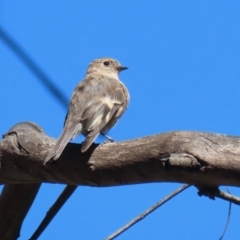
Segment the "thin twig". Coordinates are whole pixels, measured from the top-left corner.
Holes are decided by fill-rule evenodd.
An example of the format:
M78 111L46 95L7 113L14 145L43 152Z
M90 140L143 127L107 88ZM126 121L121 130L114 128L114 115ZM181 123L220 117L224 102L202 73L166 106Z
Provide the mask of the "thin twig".
M231 210L232 202L229 202L229 206L228 213L227 222L226 222L224 230L222 234L219 239L220 240L222 240L225 234L229 224L231 215ZM227 189L227 190L230 195L229 189L228 191L228 187Z
M217 197L224 200L228 201L237 205L240 205L240 197L235 196L229 193L224 192L220 190L216 187L217 188L202 188L198 189L201 190L198 192L199 196L203 196L202 195L209 197L209 198L214 200Z
M35 240L39 238L39 237L49 224L54 217L73 193L76 190L77 186L75 186L67 185L61 194L56 201L52 206L47 213L45 217L37 229L34 233L29 240Z
M240 198L229 193L224 192L219 190L218 193L217 191L215 196L224 200L226 200L237 205L240 205Z
M121 234L132 226L138 222L143 219L152 212L165 203L184 190L191 186L190 184L184 184L184 185L177 189L173 192L164 198L162 199L151 207L141 214L135 218L127 224L120 229L115 232L105 239L106 240L111 240L115 238Z

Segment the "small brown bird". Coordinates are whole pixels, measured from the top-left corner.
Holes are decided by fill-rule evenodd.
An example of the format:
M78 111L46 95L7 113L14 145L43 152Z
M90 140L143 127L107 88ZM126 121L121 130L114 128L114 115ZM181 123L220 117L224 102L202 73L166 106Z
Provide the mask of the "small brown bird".
M45 164L49 161L58 159L68 142L82 133L86 137L81 147L81 152L85 152L92 144L99 134L102 134L107 137L105 134L111 129L126 110L130 99L128 91L124 84L120 81L118 76L121 71L129 68L121 66L119 62L110 58L101 58L93 61L89 66L85 77L76 87L70 100L68 112L66 116L63 131L54 147L47 156L44 163Z

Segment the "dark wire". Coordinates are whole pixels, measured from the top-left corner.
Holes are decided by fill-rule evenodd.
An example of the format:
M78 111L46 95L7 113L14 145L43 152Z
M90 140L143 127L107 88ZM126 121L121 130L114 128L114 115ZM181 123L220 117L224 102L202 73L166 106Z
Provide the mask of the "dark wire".
M51 207L48 211L46 215L34 233L30 238L29 240L35 240L39 238L40 236L44 231L52 220L56 215L65 203L73 193L76 190L77 186L75 186L67 185L61 194L56 201Z
M67 109L68 104L68 100L64 94L63 93L40 68L34 61L12 37L1 27L0 28L0 38L25 64L35 75L41 82L51 93L59 102L64 108L65 109Z

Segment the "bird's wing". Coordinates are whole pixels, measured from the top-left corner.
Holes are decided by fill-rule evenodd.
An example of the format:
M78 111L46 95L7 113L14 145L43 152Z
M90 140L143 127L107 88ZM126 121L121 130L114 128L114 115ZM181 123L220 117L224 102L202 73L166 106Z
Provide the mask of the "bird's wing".
M115 125L118 120L123 114L126 110L130 99L130 97L127 90L125 86L120 82L120 86L115 91L113 100L115 109L112 110L107 123L105 127L101 130L102 133L106 133Z
M86 132L86 138L83 144L82 143L81 151L84 152L88 149L97 137L102 130L108 123L116 111L118 107L119 106L114 105L110 106L109 105L102 102L98 103L99 108L97 108L97 110L95 105L93 109L87 109L86 114L92 114L83 122L85 122ZM95 108L97 112L94 112Z
M121 114L117 114L127 100L126 99L125 91L122 84L119 80L105 77L101 79L101 81L96 87L96 89L93 88L89 91L93 93L89 95L96 97L89 99L89 103L82 114L81 121L86 132L86 138L82 146L81 151L83 152L87 150L94 141L99 134L101 132L105 129L109 129L113 126L124 111L123 110ZM108 126L110 122L112 126ZM97 94L95 95L95 91ZM115 118L113 122L114 116Z

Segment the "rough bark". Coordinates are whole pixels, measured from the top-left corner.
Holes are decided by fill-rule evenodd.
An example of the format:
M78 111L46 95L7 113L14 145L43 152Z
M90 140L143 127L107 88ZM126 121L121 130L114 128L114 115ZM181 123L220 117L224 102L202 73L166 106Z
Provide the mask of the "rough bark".
M197 132L188 132L184 131L164 133L123 142L103 144L102 146L94 145L85 153L80 153L80 144L69 143L58 161L43 166L44 159L49 151L54 145L56 140L46 136L42 130L38 127L30 127L25 123L13 127L6 135L0 143L0 161L1 165L0 178L0 184L39 183L43 182L52 183L62 183L72 185L107 186L142 183L155 182L181 182L203 186L217 186L221 185L236 186L240 186L240 138L217 134Z
M0 198L0 239L5 240L10 240L17 239L20 235L20 231L22 223L30 208L36 196L41 184L11 184L9 185L5 185Z
M236 186L240 186L240 138L217 134L210 133L181 131L177 132L170 132L118 143L110 143L100 146L95 144L85 153L81 153L79 144L69 143L58 161L50 163L45 166L43 164L45 158L50 149L54 146L56 140L47 136L40 127L32 123L21 123L12 127L0 143L0 184L7 184L5 188L10 189L8 194L3 193L0 199L0 226L13 226L10 234L17 236L24 217L33 201L39 187L42 182L51 183L61 183L71 185L106 186L110 186L156 182L182 182L195 185L200 188L215 188L221 185ZM11 215L12 203L6 204L7 200L12 198L16 194L18 183L20 188L30 193L26 205L24 210L20 208L15 210L16 216L21 216L16 218L16 224L13 224L15 217ZM2 231L7 235L0 236L1 240L10 233ZM14 219L3 217L7 213ZM1 209L5 209L4 215Z

